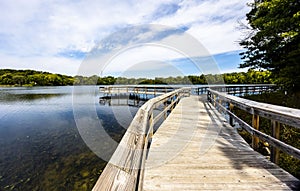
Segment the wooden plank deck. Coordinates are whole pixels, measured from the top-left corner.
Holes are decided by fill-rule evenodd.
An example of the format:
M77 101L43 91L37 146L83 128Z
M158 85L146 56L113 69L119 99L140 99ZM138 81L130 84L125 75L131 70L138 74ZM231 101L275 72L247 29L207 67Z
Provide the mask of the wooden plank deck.
M225 119L208 103L204 97L192 96L187 98L183 98L154 135L146 163L143 190L147 191L168 190L300 190L300 181L276 165L272 163L263 156L253 150L239 135L234 128L225 123Z

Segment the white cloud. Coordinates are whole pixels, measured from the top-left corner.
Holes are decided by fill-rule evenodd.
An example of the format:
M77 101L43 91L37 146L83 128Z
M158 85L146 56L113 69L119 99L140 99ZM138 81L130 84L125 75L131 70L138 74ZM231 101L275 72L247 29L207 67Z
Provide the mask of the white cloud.
M246 5L247 1L243 0L232 0L228 1L224 0L211 0L209 1L201 1L198 5L193 1L185 1L181 3L182 8L174 15L163 18L156 22L163 24L168 24L171 26L189 26L189 30L187 32L195 37L208 49L211 54L215 54L223 52L227 52L237 50L241 48L238 45L238 41L241 34L240 33L237 28L238 26L238 20L242 20L245 18L245 14L250 10Z
M30 69L49 72L63 74L69 75L72 74L72 75L77 73L78 71L79 65L81 64L81 60L67 58L51 56L35 56L25 57L13 56L7 55L0 53L0 55L2 62L0 66L2 67L0 68L15 69Z
M1 15L0 20L0 53L1 59L0 68L29 68L39 70L45 70L62 73L75 74L79 66L82 59L74 59L67 57L63 58L59 54L63 52L88 52L101 39L115 31L126 26L151 23L160 24L176 27L186 26L190 29L187 32L194 36L213 54L241 49L236 42L242 34L236 30L237 23L237 19L243 19L248 11L245 0L220 0L194 1L190 0L180 1L174 0L140 1L130 0L126 1L104 0L99 1L85 0L42 1L38 0L28 0L26 1L0 1L0 8ZM160 14L156 11L162 7L166 7L170 4L179 6L172 6L177 10L168 10Z

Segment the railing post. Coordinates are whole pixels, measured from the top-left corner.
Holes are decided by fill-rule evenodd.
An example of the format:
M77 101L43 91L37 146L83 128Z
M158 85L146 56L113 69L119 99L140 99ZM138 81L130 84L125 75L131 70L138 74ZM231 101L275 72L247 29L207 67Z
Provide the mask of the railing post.
M167 111L165 111L164 114L164 119L168 118L167 117ZM164 110L167 106L167 101L165 101L164 104Z
M232 127L234 126L233 118L230 114L229 116L229 122ZM229 103L229 108L231 113L232 112L233 114L233 110L234 106L232 103Z
M216 96L217 95L213 94L213 106L216 107Z
M150 147L150 145L152 141L153 133L154 135L154 129L153 131L154 127L154 120L153 122L154 118L153 110L152 109L151 114L149 120L149 136L147 140L144 141L148 141L148 145L147 149L151 148Z
M170 113L172 112L174 105L171 104L173 104L174 100L173 101L174 97L171 97L170 100L170 105L172 105L169 109Z
M279 140L280 138L280 123L274 120L271 120L272 126L272 136L277 139ZM273 146L272 145L271 154L271 161L276 164L278 164L279 160L279 149Z
M147 101L147 94L148 90L147 92L148 88L146 86L145 88L145 98Z
M222 98L221 100L219 95L218 101L219 105L218 110L221 114L222 111L221 109L222 103Z
M150 129L149 137L152 138L153 134L153 125L154 127L153 120L153 112L152 110L149 120L149 131Z
M209 91L207 91L207 98L208 102L212 103L211 102L211 92Z
M253 114L252 119L252 127L257 130L259 130L259 115ZM252 138L252 146L254 150L257 150L259 141L259 138L253 135Z

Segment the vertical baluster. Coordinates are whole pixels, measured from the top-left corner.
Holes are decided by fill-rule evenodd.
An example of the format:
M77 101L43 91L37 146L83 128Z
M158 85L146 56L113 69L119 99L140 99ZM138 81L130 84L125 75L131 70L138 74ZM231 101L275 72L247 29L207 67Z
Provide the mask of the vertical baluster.
M259 130L259 116L255 114L253 114L252 119L252 127L257 130ZM257 150L259 141L259 138L255 136L252 136L252 146L254 150Z
M213 98L213 104L215 108L216 106L216 95L214 93Z
M221 112L221 109L222 101L219 95L218 98L218 111Z
M280 138L280 123L274 120L271 120L272 128L272 136L277 139L279 140ZM279 149L273 146L272 145L271 154L271 161L276 164L278 164L279 158Z
M164 119L168 118L167 117L167 111L165 111L164 114ZM167 101L165 101L164 104L164 110L167 106Z
M234 123L233 118L230 114L229 118L229 122L232 127L234 126ZM229 108L231 113L232 112L233 114L233 110L234 106L232 103L229 103Z

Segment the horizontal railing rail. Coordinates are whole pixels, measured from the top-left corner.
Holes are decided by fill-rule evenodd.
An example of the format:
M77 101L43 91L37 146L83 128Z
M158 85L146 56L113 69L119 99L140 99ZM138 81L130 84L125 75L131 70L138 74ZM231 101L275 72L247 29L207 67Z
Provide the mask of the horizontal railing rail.
M154 132L154 125L162 118L167 117L167 113L173 109L182 97L189 96L191 88L181 88L154 98L149 100L139 109L118 146L116 150L100 176L93 189L94 191L99 190L141 190L143 186L144 168L146 158L149 146L150 146ZM157 114L155 114L154 109L162 107L164 108Z
M111 94L126 93L145 94L154 94L154 95L158 94L162 95L161 94L173 91L174 89L178 89L182 87L176 87L176 88L169 86L163 86L161 85L157 86L153 85L145 86L137 85L139 86L129 85L125 85L121 86L115 85L113 86L100 86L99 88L100 92L101 92L105 94Z
M209 88L207 96L209 101L218 109L229 115L229 120L231 125L233 126L233 120L236 122L244 129L252 135L252 147L257 150L259 139L269 143L272 147L271 154L271 161L278 164L279 154L279 149L289 154L296 158L300 159L300 150L279 140L280 124L284 124L292 126L300 129L300 110L286 107L263 103L258 102L230 95L226 93L220 92L210 89ZM272 137L266 134L259 131L259 117L263 117L271 120L272 126ZM233 107L236 107L245 111L252 114L252 126L251 126L242 120L233 113ZM227 108L224 106L226 104Z
M99 89L101 93L108 94L119 94L126 93L145 94L149 94L160 95L164 93L170 92L174 90L189 86L192 90L192 94L199 95L206 94L208 89L211 89L222 92L226 92L232 95L243 95L274 91L278 87L274 84L209 84L211 85L205 84L207 85L114 85L100 86Z
M209 89L221 92L225 92L231 95L241 95L258 94L264 92L271 92L277 89L277 85L273 84L225 84L223 85L209 85L197 86L193 86L193 92L198 95L207 94L208 90Z

